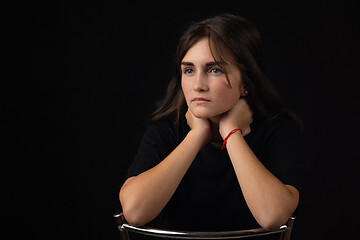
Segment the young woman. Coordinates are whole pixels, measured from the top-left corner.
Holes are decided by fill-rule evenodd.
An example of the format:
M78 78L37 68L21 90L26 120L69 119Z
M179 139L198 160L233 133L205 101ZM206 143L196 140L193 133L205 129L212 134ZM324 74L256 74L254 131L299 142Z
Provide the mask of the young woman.
M166 96L153 114L153 122L148 128L142 140L134 161L128 171L128 177L120 191L120 199L124 215L129 223L136 226L146 224L156 219L157 225L168 229L206 231L245 229L259 226L270 230L275 229L285 223L298 207L302 164L300 132L296 116L281 104L278 96L264 74L262 68L261 44L260 35L253 25L241 17L228 14L222 14L191 25L184 33L179 42L176 57L175 75L170 83Z

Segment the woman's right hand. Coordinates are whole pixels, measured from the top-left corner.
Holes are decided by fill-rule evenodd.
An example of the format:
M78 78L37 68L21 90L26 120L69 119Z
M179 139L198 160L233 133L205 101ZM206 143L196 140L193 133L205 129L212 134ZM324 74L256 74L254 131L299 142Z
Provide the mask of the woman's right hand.
M198 133L201 139L202 141L203 139L203 146L210 141L211 137L211 130L210 123L208 119L200 118L195 117L191 111L189 108L185 115L186 119L187 119L187 123L191 129L192 132L194 132Z
M197 155L210 139L211 131L209 120L197 118L189 111L186 114L187 122L191 129L187 135L179 145L164 159L154 167L134 177L127 179L120 191L120 200L125 218L131 225L138 226L144 225L153 220L163 209L171 198Z

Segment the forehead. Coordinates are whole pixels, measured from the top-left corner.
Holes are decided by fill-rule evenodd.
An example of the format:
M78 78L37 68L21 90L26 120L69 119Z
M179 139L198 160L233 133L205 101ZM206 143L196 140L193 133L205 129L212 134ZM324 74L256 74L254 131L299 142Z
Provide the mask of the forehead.
M214 61L214 57L212 55L209 45L209 40L206 38L202 38L190 47L183 58L182 62L183 61L190 62L203 62Z
M184 56L182 60L182 62L204 63L204 64L208 62L214 62L222 64L231 64L233 63L231 55L222 46L216 46L216 44L212 41L205 37L199 40L192 45L188 50Z

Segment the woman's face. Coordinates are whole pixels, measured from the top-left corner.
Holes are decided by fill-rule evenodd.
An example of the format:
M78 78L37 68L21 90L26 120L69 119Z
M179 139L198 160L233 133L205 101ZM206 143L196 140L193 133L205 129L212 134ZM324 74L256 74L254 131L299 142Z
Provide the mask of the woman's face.
M182 74L181 81L182 89L188 106L195 117L202 118L214 118L228 111L236 104L240 97L240 93L243 92L243 85L241 79L241 75L240 71L232 62L228 61L217 64L214 59L214 58L219 59L215 52L213 57L209 47L209 41L207 38L203 38L193 45L187 52L182 60L181 65ZM228 78L226 78L225 71L226 71Z

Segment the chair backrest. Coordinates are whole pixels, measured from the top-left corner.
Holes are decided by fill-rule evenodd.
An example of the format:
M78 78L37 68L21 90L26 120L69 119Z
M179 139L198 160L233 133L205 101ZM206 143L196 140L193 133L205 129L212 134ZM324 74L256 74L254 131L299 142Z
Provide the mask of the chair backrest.
M146 227L135 227L128 224L125 219L122 213L118 213L113 215L116 221L118 229L119 229L121 234L122 240L130 240L128 232L132 232L149 236L165 238L182 239L232 239L247 238L267 235L278 234L280 235L280 240L289 240L295 219L294 215L290 218L287 223L278 229L274 231L268 231L262 228L251 229L247 230L228 231L214 232L205 232L183 231L175 231L162 229L158 229Z

